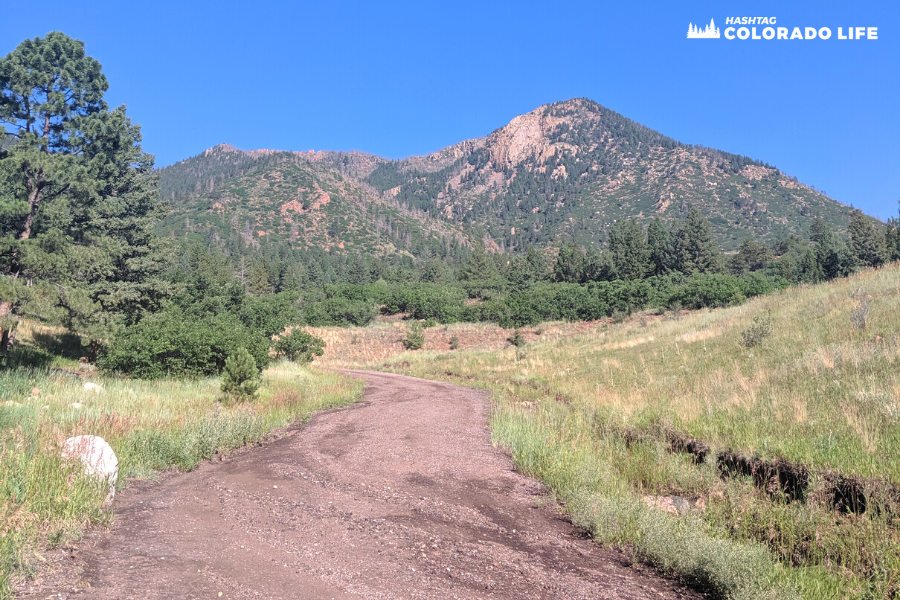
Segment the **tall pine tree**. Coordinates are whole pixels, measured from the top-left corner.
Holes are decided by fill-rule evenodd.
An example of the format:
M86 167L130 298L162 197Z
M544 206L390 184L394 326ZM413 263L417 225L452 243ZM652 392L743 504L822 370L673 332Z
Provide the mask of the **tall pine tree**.
M647 245L648 247L651 275L664 275L671 272L673 261L670 234L662 222L659 218L655 218L648 226L647 235Z
M849 227L851 252L859 266L877 267L883 264L888 258L888 252L884 232L875 226L859 209L851 210Z
M608 250L611 256L617 278L628 280L643 279L650 270L650 253L640 227L633 218L626 221L620 221L614 224L609 233L609 243Z
M709 222L695 206L689 212L685 220L675 235L674 246L675 268L685 274L690 275L696 273L717 273L723 271L723 257L714 236Z
M0 133L15 140L0 153L0 314L3 320L1 350L8 349L14 337L15 319L29 313L28 300L41 303L40 318L50 316L95 341L157 309L171 290L160 274L164 262L151 230L164 211L155 188L152 156L142 151L140 128L129 121L124 106L110 111L102 96L109 86L98 62L85 54L83 43L56 31L43 38L28 39L0 61L0 121L6 126Z

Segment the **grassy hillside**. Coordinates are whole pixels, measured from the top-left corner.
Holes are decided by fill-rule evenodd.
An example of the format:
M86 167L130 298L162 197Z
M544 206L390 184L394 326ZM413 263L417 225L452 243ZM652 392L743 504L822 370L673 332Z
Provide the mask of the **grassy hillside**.
M306 418L314 411L356 401L362 391L360 382L338 374L281 362L264 372L259 398L252 403L222 404L218 378L195 380L138 381L101 377L92 371L74 367L63 357L57 363L65 367L32 370L22 369L0 370L0 598L7 598L16 579L31 574L43 560L41 552L76 540L85 525L108 522L112 514L101 509L106 491L83 476L77 466L63 463L59 457L61 443L68 437L85 434L100 435L112 446L119 460L119 488L126 486L128 477L153 477L156 472L170 468L191 469L202 460L265 438L274 430ZM84 388L86 378L104 388L101 392Z
M489 351L404 353L378 365L418 376L486 387L496 393L492 422L496 442L509 448L520 468L548 483L578 521L603 541L628 544L636 555L702 580L729 597L760 597L765 589L782 598L793 589L806 598L892 598L900 591L900 470L895 459L900 447L900 266L896 265L825 284L788 289L732 308L681 314L639 315L620 323L595 322L583 334L544 341L529 329L525 346ZM674 502L685 508L683 516L672 516L646 505Z

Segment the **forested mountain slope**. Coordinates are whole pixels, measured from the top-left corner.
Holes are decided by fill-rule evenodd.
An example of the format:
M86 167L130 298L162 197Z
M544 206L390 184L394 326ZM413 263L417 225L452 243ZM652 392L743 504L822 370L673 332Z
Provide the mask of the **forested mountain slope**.
M841 229L846 227L850 209L758 161L712 149L689 146L653 131L589 100L577 99L543 106L518 118L484 138L471 140L426 156L382 163L367 179L375 188L407 205L470 227L483 228L501 248L521 249L530 244L547 245L565 233L584 246L603 241L605 233L615 220L632 217L645 224L656 216L669 223L684 216L692 205L698 207L708 217L723 249L733 249L746 237L770 243L791 233L803 234L817 215Z
M359 153L296 153L261 150L246 152L221 144L192 158L162 170L160 189L163 196L171 202L171 213L159 228L161 233L208 240L226 249L245 247L259 248L266 244L302 250L310 247L349 252L361 251L382 255L403 254L419 256L453 254L470 243L459 227L427 216L420 211L406 209L397 202L385 198L361 180L385 160Z
M160 193L174 205L164 230L208 236L220 244L228 240L257 245L264 241L388 254L445 255L480 238L496 250L522 250L529 245L548 246L567 238L586 246L604 244L609 227L617 220L635 218L642 225L657 217L670 225L696 206L709 218L722 249L733 250L746 238L772 243L791 234L806 234L816 216L844 231L851 209L757 160L707 148L685 145L583 98L542 106L484 137L468 140L429 155L394 161L358 152L280 152L268 150L240 151L225 144L161 170Z

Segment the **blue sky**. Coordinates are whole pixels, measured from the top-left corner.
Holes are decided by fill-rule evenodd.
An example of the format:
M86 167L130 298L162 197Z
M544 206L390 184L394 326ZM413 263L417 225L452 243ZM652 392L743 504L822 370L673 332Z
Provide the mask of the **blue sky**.
M107 99L114 105L127 103L131 117L143 126L146 149L156 155L159 166L173 163L223 141L245 148L360 150L394 158L430 152L467 138L482 136L544 103L585 96L680 141L718 148L763 160L840 200L881 218L896 216L900 187L900 4L895 0L852 3L826 0L803 2L517 2L339 2L47 2L33 0L4 6L0 53L9 53L22 39L60 30L86 42L88 53L101 61L112 86ZM688 22L706 24L712 17L723 31L728 16L775 16L778 26L831 27L832 40L757 41L686 40ZM878 40L836 40L838 27L878 26Z

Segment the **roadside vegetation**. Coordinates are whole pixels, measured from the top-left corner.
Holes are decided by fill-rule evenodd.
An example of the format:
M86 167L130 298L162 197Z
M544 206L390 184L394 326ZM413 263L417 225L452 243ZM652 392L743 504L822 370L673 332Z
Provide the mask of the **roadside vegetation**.
M636 557L697 579L729 598L893 598L900 588L900 468L895 458L900 450L900 268L897 264L827 283L788 289L731 308L633 316L620 323L598 322L582 335L547 341L532 335L529 343L492 351L404 353L379 366L423 377L485 387L495 393L492 426L495 442L509 449L521 470L547 483L575 520L601 541L630 548ZM661 498L684 498L684 513L676 517L655 507Z
M80 465L63 462L60 456L60 443L68 437L84 434L100 435L112 446L119 460L119 488L126 486L128 478L150 478L169 468L192 470L200 461L218 458L230 450L267 439L274 431L307 418L314 411L348 404L360 398L361 385L357 380L288 361L277 361L262 373L253 402L224 399L219 377L144 381L106 376L61 359L64 366L0 370L0 598L8 597L13 579L30 576L41 566L45 550L76 541L86 525L108 523L113 514L102 509L106 490L90 478L81 475ZM86 381L97 386L87 390Z

